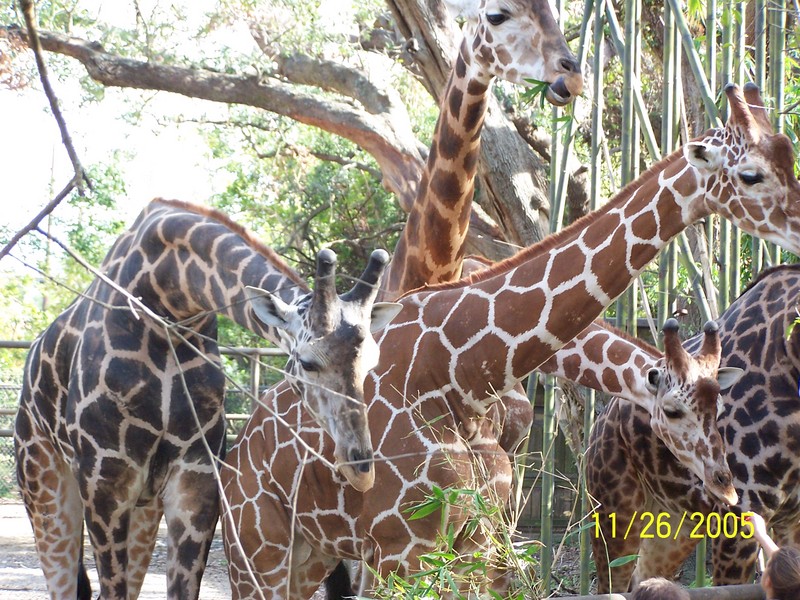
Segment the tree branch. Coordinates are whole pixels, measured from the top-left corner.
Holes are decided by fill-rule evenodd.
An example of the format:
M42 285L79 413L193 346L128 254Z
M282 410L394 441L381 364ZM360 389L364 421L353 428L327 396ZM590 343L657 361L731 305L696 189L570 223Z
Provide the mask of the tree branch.
M408 131L404 132L391 113L371 114L348 103L329 99L297 90L291 85L269 77L265 78L219 73L210 70L164 65L130 59L107 53L100 44L52 32L40 32L41 44L45 50L72 57L81 62L95 81L107 86L166 91L190 97L231 104L241 104L269 111L324 130L351 140L375 157L383 173L383 185L398 196L402 205L409 205L415 197L423 163L416 140L410 132L410 125L406 123ZM18 28L9 28L24 36Z

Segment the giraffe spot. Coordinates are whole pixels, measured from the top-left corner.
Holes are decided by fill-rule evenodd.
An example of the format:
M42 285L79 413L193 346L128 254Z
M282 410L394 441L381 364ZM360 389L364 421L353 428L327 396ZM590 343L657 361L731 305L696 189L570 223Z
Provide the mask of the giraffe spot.
M458 89L451 89L449 96L449 107L452 118L457 119L459 118L462 104L463 96L463 92Z
M629 285L631 278L625 263L625 259L627 243L624 231L620 228L616 228L610 238L606 234L606 240L610 243L605 247L595 252L590 264L591 272L596 275L599 286L609 297L614 298L623 292Z
M431 183L431 190L437 196L447 209L451 209L460 201L462 194L461 183L458 174L450 171L446 171L439 169L433 175Z
M466 68L467 64L465 60L465 56L462 46L462 51L460 51L456 60L455 68L455 73L457 78L463 80L466 75Z
M696 190L698 184L697 177L693 169L685 169L677 179L673 179L672 184L672 189L680 196L687 196ZM678 165L676 162L676 168Z
M457 224L453 224L446 218L444 218L437 210L427 211L424 218L426 223L425 228L427 235L426 242L423 247L425 251L429 254L434 264L441 266L445 266L453 262L454 258L454 249L453 245L454 237L451 227Z
M154 264L166 251L166 244L159 237L152 235L143 235L139 247L144 254L148 264ZM144 233L151 233L149 227Z
M570 281L582 275L585 267L585 253L576 245L572 244L560 250L552 256L550 263L549 274L547 280L547 284L551 289L555 289L561 283Z
M504 66L508 65L512 62L511 55L505 47L500 47L496 49L495 55L500 64Z
M477 101L468 104L465 116L463 121L464 127L466 131L475 131L477 135L478 128L482 126L486 103L484 98L482 98ZM473 135L473 142L475 138Z
M440 120L437 141L438 150L441 157L447 160L452 160L457 156L464 144L464 139L455 132L448 122L444 120ZM436 182L436 177L437 173L441 172L441 168L434 171L433 181Z
M465 154L463 161L462 167L466 177L471 178L475 176L477 164L479 156L479 148L473 148Z
M622 390L615 372L612 368L607 368L603 370L603 379L605 391L606 389L608 393L616 394L620 393Z
M142 253L139 249L134 249L129 253L120 269L116 279L120 286L127 289L140 275L144 265L144 257ZM154 259L151 263L157 259Z
M518 345L514 352L512 363L513 373L518 376L530 371L553 354L553 350L551 346L541 340L537 336Z
M81 414L79 426L85 437L93 440L98 447L102 449L118 451L120 447L119 433L124 417L120 410L118 402L110 397L108 393L103 392L94 402L84 408ZM81 443L75 445L81 448Z
M647 211L636 217L630 225L630 229L633 235L638 238L644 240L655 240L658 228L655 216L653 212Z
M467 86L467 94L471 96L482 96L486 93L488 88L487 84L481 81L475 80L471 80Z
M135 463L139 465L144 465L151 449L157 440L156 436L146 429L132 425L131 424L126 430L123 445L127 456Z
M465 301L470 307L469 313L462 311L454 311L442 327L443 333L450 343L457 348L463 347L475 334L488 326L489 308L489 300L472 294Z
M184 271L186 280L183 286L185 290L190 290L195 294L203 294L207 292L206 285L207 284L206 275L203 269L199 266L195 260L189 260L185 267ZM181 294L186 293L181 290Z
M796 456L800 453L800 425L791 422L786 429L786 444L787 450Z

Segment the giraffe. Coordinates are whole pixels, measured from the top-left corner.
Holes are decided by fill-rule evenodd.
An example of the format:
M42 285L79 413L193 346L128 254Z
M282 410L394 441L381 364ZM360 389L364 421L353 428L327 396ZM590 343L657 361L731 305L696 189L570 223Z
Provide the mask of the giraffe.
M384 280L381 299L394 299L402 293L424 285L459 279L480 151L481 133L492 83L496 77L521 85L532 79L551 82L545 96L555 106L565 105L582 92L583 82L580 66L568 47L547 0L481 0L473 17L467 23L455 62L443 94L433 139L417 193Z
M223 518L223 535L234 597L307 598L342 558L363 560L382 577L394 572L402 576L420 570L419 555L436 547L440 517L436 514L409 521L404 509L422 502L433 487L479 490L489 505L504 506L509 494L511 465L485 416L493 401L590 324L670 240L692 222L713 212L727 216L745 230L782 243L794 252L800 245L797 223L800 218L800 186L793 174L791 142L783 135L764 135L750 107L754 88L726 87L731 115L725 128L713 129L656 165L600 209L555 235L486 270L459 281L416 290L400 298L401 312L379 335L380 359L365 381L369 425L373 436L377 487L360 494L308 451L309 446L328 456L332 449L318 428L308 424L302 407L286 384L268 391L245 425L225 462L234 468L221 471L223 494L230 508ZM469 516L454 506L443 524L453 537L456 553L488 548L484 531L464 528ZM487 577L491 586L502 589L508 581L502 570ZM291 431L269 415L266 405L292 425ZM295 433L307 442L298 445Z
M724 364L745 369L743 378L721 396L724 409L718 424L727 444L727 457L741 501L734 509L720 506L703 493L698 481L684 470L652 435L648 414L625 402L613 401L598 419L587 456L587 476L591 493L602 506L598 511L600 525L608 526L607 513L616 512L618 522L625 522L634 510L667 513L672 517L699 512L704 520L712 513L735 514L751 511L761 513L773 528L778 544L800 544L800 488L798 484L800 457L800 401L797 388L800 377L800 333L785 334L797 317L800 291L800 265L784 265L764 271L719 319ZM661 575L672 578L699 540L691 538L689 527L667 545L664 540L639 539L636 528L627 540L614 539L605 531L608 549L600 542L593 544L600 592L627 589L645 578ZM752 576L758 547L754 540L737 535L712 538L713 581L718 585L744 583ZM610 584L607 563L615 557L639 553L639 561L614 568ZM700 340L693 338L684 345L695 349ZM603 465L615 464L613 471ZM693 522L700 524L699 514Z
M274 252L219 212L185 203L156 199L146 207L129 230L119 237L101 265L102 274L35 341L28 356L15 431L18 478L51 598L91 597L81 557L84 518L93 545L103 599L136 597L147 569L161 515L166 515L168 530L168 598L196 598L218 512L218 490L213 461L224 451L224 382L216 339L218 313L283 346L288 353L287 379L315 420L336 442L334 457L342 474L355 488L368 489L374 480L362 385L364 375L377 361L377 347L367 327L379 328L398 311L394 304L373 304L378 282L388 260L387 252L375 251L361 279L346 296L338 296L334 286L336 255L328 249L319 252L314 293Z

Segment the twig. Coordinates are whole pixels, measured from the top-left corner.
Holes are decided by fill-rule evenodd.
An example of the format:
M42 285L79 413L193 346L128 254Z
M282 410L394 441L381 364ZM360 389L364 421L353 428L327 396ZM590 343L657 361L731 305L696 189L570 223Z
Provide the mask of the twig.
M64 119L59 107L58 100L51 85L44 60L42 48L34 16L34 8L32 0L18 0L24 16L27 30L28 43L35 56L37 66L44 91L48 99L51 110L61 133L62 140L72 163L75 175L72 182L82 197L84 193L84 183L92 190L91 183L82 166L75 150Z
M37 228L42 220L53 211L58 204L75 188L75 180L73 179L68 183L66 187L45 206L27 226L17 232L7 244L0 251L0 260L9 253L22 237Z

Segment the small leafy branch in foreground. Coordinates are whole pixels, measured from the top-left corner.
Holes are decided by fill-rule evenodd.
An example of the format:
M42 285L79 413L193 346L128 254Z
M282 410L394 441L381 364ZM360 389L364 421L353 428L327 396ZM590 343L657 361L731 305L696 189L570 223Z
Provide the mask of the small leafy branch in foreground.
M512 540L513 524L508 522L506 511L501 507L491 504L478 490L462 488L439 488L434 486L426 499L406 510L409 520L421 519L439 512L440 520L438 548L419 557L421 570L405 579L393 574L383 579L376 573L376 597L383 599L408 598L422 598L434 600L445 598L463 599L481 593L486 583L499 573L511 572L513 581L511 591L506 597L491 590L485 593L497 600L520 600L538 596L540 588L535 571L538 564L539 543L530 541L516 542ZM461 554L455 550L457 543L471 539L488 541L483 547L491 549L486 552L476 551ZM457 532L448 517L456 511L464 516L462 527Z

